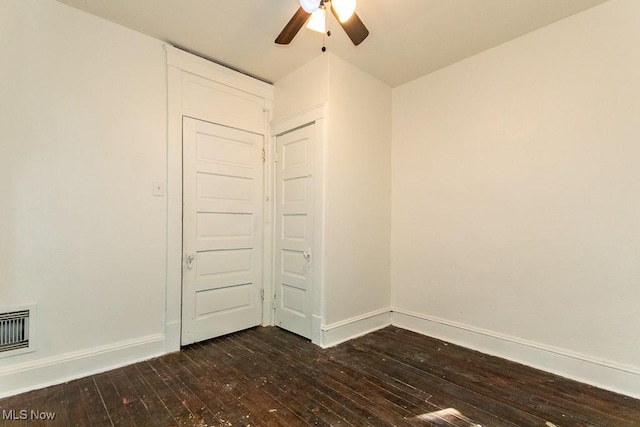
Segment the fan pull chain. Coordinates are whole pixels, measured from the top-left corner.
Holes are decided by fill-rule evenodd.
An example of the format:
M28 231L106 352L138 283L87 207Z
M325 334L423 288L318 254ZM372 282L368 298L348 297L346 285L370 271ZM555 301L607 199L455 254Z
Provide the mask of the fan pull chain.
M329 20L327 15L327 19L325 21L326 28L325 26L326 31L323 35L323 41L322 52L326 52L326 38L331 36L331 32L329 28ZM328 6L331 7L331 5Z

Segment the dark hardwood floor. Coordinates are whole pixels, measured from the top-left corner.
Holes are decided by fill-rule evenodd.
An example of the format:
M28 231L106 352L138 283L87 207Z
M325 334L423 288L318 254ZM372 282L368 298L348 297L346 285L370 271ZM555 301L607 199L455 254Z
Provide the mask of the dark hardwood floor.
M0 426L40 425L45 426L276 426L332 425L347 426L563 426L623 426L640 425L640 401L589 386L397 328L390 327L324 351L301 338L276 328L257 328L186 347L183 351L60 385L0 400ZM8 420L9 416L32 418L32 409L42 418L47 411L55 413L54 420Z

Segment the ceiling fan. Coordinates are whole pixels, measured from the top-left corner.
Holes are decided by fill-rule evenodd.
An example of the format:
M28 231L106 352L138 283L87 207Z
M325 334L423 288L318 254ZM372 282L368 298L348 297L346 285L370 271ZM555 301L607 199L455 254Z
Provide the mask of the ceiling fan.
M369 31L360 19L355 12L356 0L299 0L300 6L296 12L275 40L275 44L289 44L308 20L307 28L321 32L326 32L326 11L329 9L337 19L340 24L356 47L369 35Z

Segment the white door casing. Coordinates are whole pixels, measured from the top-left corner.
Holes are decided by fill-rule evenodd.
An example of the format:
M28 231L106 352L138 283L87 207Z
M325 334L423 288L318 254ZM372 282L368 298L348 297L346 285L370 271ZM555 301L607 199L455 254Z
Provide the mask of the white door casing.
M314 217L313 213L314 191L313 162L316 134L315 124L311 124L278 136L276 140L276 190L275 285L275 321L276 325L307 338L311 338L312 332L313 290L312 288L314 256L312 252L314 240Z
M263 136L253 133L185 117L183 123L183 259L182 345L189 344L255 326L262 322L263 211Z

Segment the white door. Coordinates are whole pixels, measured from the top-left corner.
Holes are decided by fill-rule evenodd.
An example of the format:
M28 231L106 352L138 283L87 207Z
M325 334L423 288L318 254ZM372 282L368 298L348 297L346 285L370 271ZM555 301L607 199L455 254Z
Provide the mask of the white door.
M276 227L275 282L275 321L278 326L307 338L311 338L313 255L311 250L313 241L313 161L312 156L315 143L315 125L310 125L276 137L277 162L276 167Z
M182 337L181 341L184 345L241 330L260 324L262 315L261 292L262 288L263 136L184 117L183 124L183 266Z

